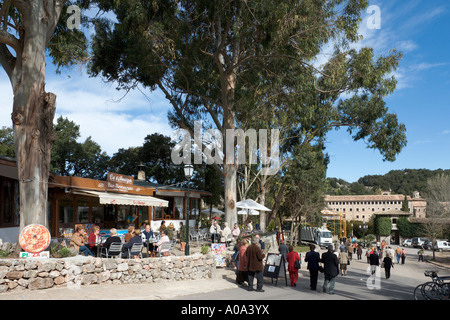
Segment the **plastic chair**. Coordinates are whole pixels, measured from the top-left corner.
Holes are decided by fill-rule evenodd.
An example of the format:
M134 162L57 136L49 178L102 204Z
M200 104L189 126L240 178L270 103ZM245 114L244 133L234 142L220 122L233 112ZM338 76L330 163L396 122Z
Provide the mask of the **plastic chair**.
M123 245L122 243L114 242L110 245L109 249L107 248L102 248L102 251L105 250L105 253L102 252L101 255L105 255L107 259L110 256L118 256L120 259L122 256L122 249Z
M169 242L163 242L160 246L158 254L159 257L161 257L161 255L167 256L170 255L170 251L171 243Z
M176 242L175 240L171 240L170 242L170 246L169 253L172 254L176 256Z
M144 258L142 256L142 252L143 244L141 243L134 243L131 248L128 249L128 257L130 260L132 256L139 256L140 258Z

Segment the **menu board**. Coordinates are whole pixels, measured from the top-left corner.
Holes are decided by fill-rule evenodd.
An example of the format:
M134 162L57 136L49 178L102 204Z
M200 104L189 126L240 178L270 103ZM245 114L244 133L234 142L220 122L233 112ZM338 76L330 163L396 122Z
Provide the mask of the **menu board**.
M211 250L215 258L216 263L216 267L225 267L226 265L226 244L217 243L213 243L212 245L211 243Z
M265 277L269 277L273 279L276 279L276 285L278 281L278 279L280 275L285 277L286 283L287 286L287 282L286 267L284 256L282 254L272 253L268 253L266 260L266 263L264 269L263 274Z

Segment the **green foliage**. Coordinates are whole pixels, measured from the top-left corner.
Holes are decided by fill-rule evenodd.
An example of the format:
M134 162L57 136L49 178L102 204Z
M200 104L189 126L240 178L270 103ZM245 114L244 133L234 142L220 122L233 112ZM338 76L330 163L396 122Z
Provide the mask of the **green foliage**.
M13 129L10 127L2 127L0 130L0 156L4 156L13 157L15 156L14 142L14 138Z
M418 228L416 224L412 224L407 217L400 217L397 221L396 225L399 231L400 236L405 238L409 238L418 235Z
M387 190L391 190L393 194L399 194L410 195L415 191L419 191L423 196L427 190L427 180L440 174L450 174L450 170L445 170L439 169L435 170L423 169L406 169L402 170L393 170L383 175L368 175L360 178L357 182L351 183L344 181L346 180L335 178L327 178L327 186L326 193L332 195L345 195L362 194L364 195L379 194L383 191Z
M267 227L267 231L270 232L275 231L276 227L276 224L274 220L271 220L268 225Z
M57 138L52 148L51 170L56 174L66 176L76 176L97 179L104 179L108 170L108 165L109 157L106 152L102 152L101 147L89 137L83 142L77 141L80 136L79 126L72 121L61 116L57 119L57 123L54 128L55 133Z
M374 226L375 228L375 233L380 236L387 236L391 234L392 226L392 222L391 218L387 217L377 217L375 220Z
M408 212L409 212L408 200L406 194L405 197L402 203L401 211Z
M171 158L171 152L175 145L171 138L158 133L154 133L145 137L144 143L140 151L139 157L146 167L146 173L149 178L150 179L160 184L165 184L170 185L185 180L183 166L175 165L174 164Z
M207 245L202 245L201 249L201 253L204 254L208 254L210 251L210 247Z

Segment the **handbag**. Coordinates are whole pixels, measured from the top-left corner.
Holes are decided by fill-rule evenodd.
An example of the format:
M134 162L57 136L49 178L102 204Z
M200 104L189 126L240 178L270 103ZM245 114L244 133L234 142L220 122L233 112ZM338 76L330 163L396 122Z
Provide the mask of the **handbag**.
M296 269L300 269L301 267L301 265L300 260L296 260L294 263L294 268ZM297 252L295 256L297 257Z

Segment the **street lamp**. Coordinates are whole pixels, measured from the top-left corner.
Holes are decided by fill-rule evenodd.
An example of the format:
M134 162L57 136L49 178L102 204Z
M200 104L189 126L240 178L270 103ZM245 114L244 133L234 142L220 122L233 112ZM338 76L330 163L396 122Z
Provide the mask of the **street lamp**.
M363 219L363 227L362 225L363 229L363 245L364 249L366 245L365 238L365 231L366 227L365 223L365 219ZM361 225L358 227L361 228Z
M188 180L187 203L186 220L186 238L185 255L188 256L189 254L189 222L190 202L189 196L190 188L190 180L193 174L194 167L190 164L185 164L184 169L184 173L185 175Z

